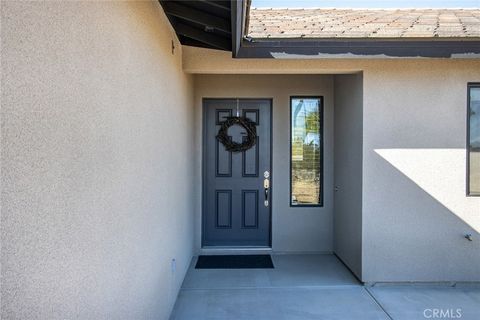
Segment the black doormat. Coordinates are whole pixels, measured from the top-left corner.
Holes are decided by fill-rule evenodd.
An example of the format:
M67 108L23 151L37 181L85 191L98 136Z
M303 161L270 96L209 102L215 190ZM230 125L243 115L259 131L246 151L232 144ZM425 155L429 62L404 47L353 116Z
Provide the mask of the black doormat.
M269 268L274 268L274 266L270 255L202 255L198 257L198 259L195 268L198 269L249 269L258 268L262 269Z

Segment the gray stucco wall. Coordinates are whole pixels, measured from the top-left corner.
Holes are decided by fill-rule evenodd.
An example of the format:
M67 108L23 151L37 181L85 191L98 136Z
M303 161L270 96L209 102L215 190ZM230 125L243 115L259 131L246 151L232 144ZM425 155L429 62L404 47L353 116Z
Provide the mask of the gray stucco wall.
M192 179L193 137L192 78L182 72L181 47L177 41L175 55L171 54L171 42L175 36L158 2L11 2L1 1L2 108L1 139L2 148L1 285L1 319L167 319L193 252L193 204L187 200L193 197ZM176 258L176 271L172 272L171 261Z
M363 280L369 281L480 281L480 197L466 197L466 137L467 83L480 80L480 65L458 61L449 61L445 63L421 63L385 64L379 63L377 68L364 72L364 122L363 223ZM475 241L469 242L463 237L467 233L471 233Z
M334 251L351 270L355 273L358 278L362 277L362 164L363 114L363 88L362 73L351 75L335 75L334 80L335 99L334 106L334 185L338 188L334 195Z
M333 252L333 76L323 75L195 75L196 154L200 155L202 151L202 97L228 97L273 98L273 136L272 233L272 249L276 252ZM289 172L290 96L305 95L324 96L324 133L325 137L324 152L324 207L298 208L289 207L289 189L290 183ZM195 186L197 186L196 213L196 249L200 252L201 240L201 157L197 155L196 162Z

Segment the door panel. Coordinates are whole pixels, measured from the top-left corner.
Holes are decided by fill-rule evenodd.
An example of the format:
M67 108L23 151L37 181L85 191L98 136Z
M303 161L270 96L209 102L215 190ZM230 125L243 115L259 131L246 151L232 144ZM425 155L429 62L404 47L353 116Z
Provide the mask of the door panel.
M240 99L238 103L238 113L257 123L257 141L255 146L245 152L237 153L228 152L216 137L222 123L226 118L237 114L237 99L204 99L205 130L204 137L203 218L203 233L202 237L204 246L270 246L271 210L271 201L265 206L264 172L268 171L271 176L271 101L266 99ZM229 129L228 134L233 141L240 142L246 139L246 133L244 129L238 126L234 126ZM269 190L269 199L272 190Z

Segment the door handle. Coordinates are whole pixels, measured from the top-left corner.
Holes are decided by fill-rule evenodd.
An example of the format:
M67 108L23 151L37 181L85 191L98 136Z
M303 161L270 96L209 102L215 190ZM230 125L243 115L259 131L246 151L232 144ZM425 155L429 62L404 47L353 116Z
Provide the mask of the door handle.
M269 186L270 188L269 174L267 170L264 174L265 179L264 180L264 206L267 207L269 206Z
M268 207L269 205L268 195L269 197L269 191L266 187L264 191L265 191L264 195L265 193L265 198L264 203L265 207Z

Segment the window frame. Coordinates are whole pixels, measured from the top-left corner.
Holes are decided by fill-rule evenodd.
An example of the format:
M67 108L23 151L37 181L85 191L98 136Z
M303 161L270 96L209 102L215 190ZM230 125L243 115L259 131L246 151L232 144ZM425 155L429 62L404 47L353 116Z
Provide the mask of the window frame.
M294 96L290 96L289 103L289 179L290 183L289 194L289 207L294 208L322 207L324 206L324 96L314 96L296 95ZM293 148L292 139L293 128L292 121L293 120L292 109L293 105L292 104L294 99L317 99L319 102L319 107L320 119L319 123L320 145L320 157L318 165L320 166L319 174L320 190L319 196L320 198L318 204L293 204L292 201L293 196L292 161L292 146Z
M470 191L470 172L471 174L470 165L470 119L471 89L474 88L480 88L480 82L468 82L467 85L467 99L466 122L466 197L480 197L480 193L474 193Z

